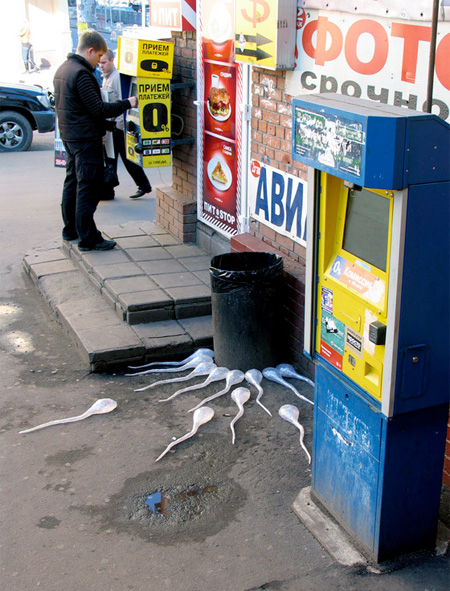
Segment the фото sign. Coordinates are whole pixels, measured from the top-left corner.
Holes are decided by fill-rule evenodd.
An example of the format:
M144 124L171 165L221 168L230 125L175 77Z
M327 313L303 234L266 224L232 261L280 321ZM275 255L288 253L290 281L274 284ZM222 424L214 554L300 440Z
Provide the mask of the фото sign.
M431 22L381 18L359 14L355 15L338 12L297 8L297 42L295 71L286 73L286 92L291 95L325 92L333 92L417 110L424 110L427 94L427 86L431 33ZM434 87L433 92L433 112L445 120L449 118L450 94L450 23L439 21L436 43Z

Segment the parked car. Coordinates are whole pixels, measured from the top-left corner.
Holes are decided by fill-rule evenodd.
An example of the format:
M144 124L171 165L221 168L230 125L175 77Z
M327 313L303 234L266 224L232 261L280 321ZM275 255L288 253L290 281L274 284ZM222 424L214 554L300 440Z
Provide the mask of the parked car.
M33 138L33 130L41 133L52 132L55 128L55 110L52 104L52 95L40 86L36 85L27 85L20 83L0 83L0 152L24 151L29 149Z

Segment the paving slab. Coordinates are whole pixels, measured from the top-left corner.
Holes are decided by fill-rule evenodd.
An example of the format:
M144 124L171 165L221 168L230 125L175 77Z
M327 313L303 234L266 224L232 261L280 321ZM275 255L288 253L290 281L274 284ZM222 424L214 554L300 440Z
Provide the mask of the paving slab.
M205 284L194 285L179 287L167 287L165 291L169 294L176 304L184 303L207 302L211 302L211 291Z
M108 226L103 228L102 232L111 239L115 239L123 237L136 236L142 236L148 234L141 227L139 223L135 224L123 224L112 226Z
M167 250L174 258L181 259L187 257L198 256L205 255L204 251L199 247L195 245L187 244L181 244L179 245L171 246L167 246Z
M208 287L211 292L211 277L209 269L208 270L198 271L194 272L195 276L199 278L201 282L208 286Z
M126 253L122 250L121 250L115 248L111 250L103 252L96 251L92 251L85 253L81 254L81 258L86 265L92 268L97 265L112 264L122 263L129 262L129 259Z
M39 263L33 263L30 267L31 274L37 279L47 275L53 275L61 273L64 273L75 270L71 261L66 259L59 260Z
M155 275L159 274L168 273L179 273L187 270L180 262L175 259L171 258L169 259L162 260L144 261L140 261L139 264L140 267L146 274L151 276L153 280Z
M199 285L202 283L194 274L189 272L186 269L184 272L176 273L172 273L156 274L152 275L152 279L162 288L179 287L185 287Z
M134 263L130 262L126 262L124 263L96 265L92 271L93 275L103 282L109 279L139 276L143 276L144 274L142 269Z
M158 288L157 284L152 279L146 275L138 276L122 278L109 279L104 282L103 289L108 291L111 295L117 299L119 295L135 292L144 291L149 291Z
M124 293L119 296L119 302L129 311L139 311L164 307L173 309L173 298L169 297L165 291L156 287L157 288L148 291L130 292Z
M213 324L211 315L206 315L197 317L183 319L179 319L178 322L195 343L195 349L201 347L212 347L212 340L211 336L213 333Z
M211 257L203 255L198 256L194 256L184 257L180 259L180 263L185 266L188 270L193 271L199 271L208 270L209 273Z
M118 238L116 240L118 246L123 249L136 248L146 248L155 246L159 246L159 245L155 238L147 235L140 236L132 236L128 237Z
M166 234L154 235L155 240L157 241L159 245L164 246L168 246L181 244L181 241L176 238L167 232Z
M181 323L174 320L164 321L138 325L133 327L134 332L142 339L161 338L185 335L186 332Z
M159 246L152 247L132 248L127 248L127 254L129 258L137 262L144 261L153 261L165 259L172 259L173 257L168 251L165 247Z
M24 256L24 263L30 266L34 264L48 262L62 260L66 258L61 248L54 248L49 250L39 251L35 251L31 254Z

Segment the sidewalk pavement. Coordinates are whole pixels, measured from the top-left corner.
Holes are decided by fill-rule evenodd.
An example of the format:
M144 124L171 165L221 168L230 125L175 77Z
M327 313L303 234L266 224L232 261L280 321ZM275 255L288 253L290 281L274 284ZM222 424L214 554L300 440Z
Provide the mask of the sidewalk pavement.
M81 252L75 242L64 242L61 247L44 249L38 247L24 257L24 268L42 296L74 342L91 371L108 371L121 365L136 364L188 355L198 348L212 346L211 293L209 276L210 256L194 244L183 244L153 221L133 221L102 228L103 234L117 242L117 247L107 252Z

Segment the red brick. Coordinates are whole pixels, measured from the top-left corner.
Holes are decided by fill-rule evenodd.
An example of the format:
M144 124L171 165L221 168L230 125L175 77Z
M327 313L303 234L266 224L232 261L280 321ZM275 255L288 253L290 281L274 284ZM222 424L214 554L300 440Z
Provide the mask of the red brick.
M280 148L280 139L277 137L269 134L265 136L264 141L266 145L271 147L277 150Z
M276 134L280 139L284 139L285 135L285 130L283 127L279 126L277 126L276 129Z
M262 111L262 119L266 121L273 124L278 125L280 124L280 117L278 113L271 112L267 111Z
M279 120L280 120L280 124L289 129L293 128L292 127L292 117L284 115L280 115Z
M277 110L277 104L275 100L272 100L264 98L260 98L260 106L262 109L274 112L278 111Z
M264 95L264 87L261 85L257 84L253 84L252 90L252 94L258 97L263 97Z

